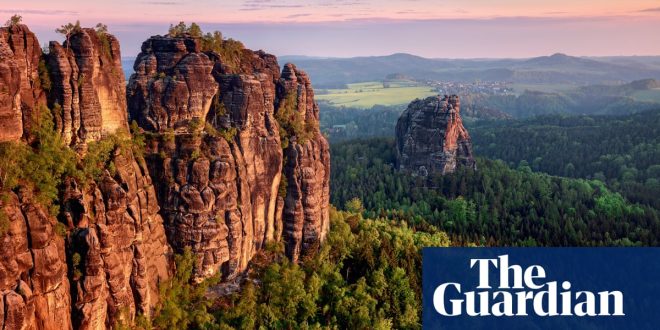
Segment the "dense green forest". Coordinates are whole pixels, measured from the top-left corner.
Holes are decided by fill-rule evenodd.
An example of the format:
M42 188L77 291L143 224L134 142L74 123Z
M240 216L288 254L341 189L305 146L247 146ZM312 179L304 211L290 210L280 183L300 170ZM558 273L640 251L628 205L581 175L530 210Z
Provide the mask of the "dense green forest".
M652 206L660 210L660 121L660 109L631 115L615 117L599 116L546 116L523 121L491 122L481 122L471 125L470 132L477 155L494 159L501 159L513 167L529 167L533 170L566 177L596 179L607 183L608 187L619 192L630 201Z
M336 144L332 146L332 204L345 207L349 201L358 196L364 204L366 217L387 217L406 220L413 226L433 225L447 232L456 244L543 246L657 245L660 238L660 219L658 210L647 205L630 203L618 193L612 191L601 181L558 177L534 172L524 164L517 169L509 168L504 162L479 158L477 171L462 169L453 174L426 179L399 172L394 169L395 149L393 139L374 139Z
M327 136L331 143L360 138L393 136L398 118L405 109L405 106L384 106L376 105L369 109L335 107L326 103L320 102L320 127L323 133Z
M331 228L325 243L320 247L318 253L305 259L299 264L293 264L284 255L284 246L273 244L253 259L249 275L240 292L215 299L206 295L206 289L215 283L211 280L198 285L189 284L194 260L189 250L177 257L177 277L161 285L162 301L152 321L140 317L137 327L144 329L156 328L161 329L248 329L265 328L288 329L316 329L320 328L341 329L417 329L421 324L421 248L429 246L448 246L450 242L446 234L428 225L423 231L412 228L405 222L385 219L363 219L359 200L348 204L353 211L331 210Z

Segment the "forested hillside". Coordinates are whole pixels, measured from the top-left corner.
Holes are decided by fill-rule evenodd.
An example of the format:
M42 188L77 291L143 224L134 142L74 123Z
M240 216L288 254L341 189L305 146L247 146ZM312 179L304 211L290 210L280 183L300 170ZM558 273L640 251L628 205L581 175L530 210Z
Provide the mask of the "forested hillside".
M492 122L476 122L470 129L476 154L484 157L503 160L512 167L530 168L534 171L575 178L598 179L620 193L631 201L660 208L660 135L660 109L637 114L616 117L598 116L548 116L522 121Z
M388 139L374 139L342 143L332 146L332 204L343 207L356 196L364 203L366 216L386 216L407 221L416 226L433 225L448 232L453 242L461 244L544 246L653 245L657 245L660 233L660 220L658 211L650 206L632 203L597 180L573 179L532 172L528 165L514 170L502 162L479 158L476 170L462 169L451 175L437 176L429 180L395 171L394 141Z

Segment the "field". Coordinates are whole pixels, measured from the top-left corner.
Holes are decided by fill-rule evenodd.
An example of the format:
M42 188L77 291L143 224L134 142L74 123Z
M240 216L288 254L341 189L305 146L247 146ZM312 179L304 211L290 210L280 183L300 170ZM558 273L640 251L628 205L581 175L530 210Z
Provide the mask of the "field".
M395 105L403 105L407 104L416 98L421 98L431 96L436 94L430 87L417 84L413 82L403 80L388 82L388 86L384 87L382 82L369 82L349 84L347 89L331 89L317 90L315 97L317 101L326 101L335 106L342 106L358 108L370 108L375 105L384 105L388 106Z

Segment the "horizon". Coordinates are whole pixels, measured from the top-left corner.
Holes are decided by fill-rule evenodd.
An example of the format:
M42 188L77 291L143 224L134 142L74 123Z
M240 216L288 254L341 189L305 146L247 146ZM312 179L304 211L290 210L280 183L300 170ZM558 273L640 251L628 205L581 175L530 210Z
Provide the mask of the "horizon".
M456 0L449 0L439 4L430 0L343 0L339 1L249 0L221 3L204 0L193 3L183 0L140 1L117 0L110 3L89 3L79 0L64 0L57 3L41 0L18 3L0 0L0 12L8 18L13 14L22 15L24 23L36 33L42 45L51 40L64 40L54 30L67 22L79 20L83 26L92 26L99 22L105 23L121 43L124 57L136 57L143 41L153 35L166 34L168 27L181 21L198 23L204 31L220 30L226 36L242 41L250 49L261 49L279 56L302 56L332 58L380 56L403 53L434 59L480 59L529 58L561 53L579 57L644 56L660 56L660 4L651 0L637 0L623 4L614 0L558 1L538 1L533 3L517 0L503 0L494 5L487 1L477 0L467 3Z

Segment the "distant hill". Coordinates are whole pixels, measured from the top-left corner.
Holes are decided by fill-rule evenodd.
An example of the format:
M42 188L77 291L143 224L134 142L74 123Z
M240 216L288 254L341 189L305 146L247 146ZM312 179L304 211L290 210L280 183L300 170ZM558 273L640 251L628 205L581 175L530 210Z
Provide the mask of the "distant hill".
M508 81L516 83L536 83L609 84L622 83L649 78L660 79L660 56L639 58L633 57L619 57L598 58L576 57L558 53L553 55L526 59L431 59L403 53L384 56L341 58L312 58L284 56L279 58L281 63L292 62L309 73L316 87L359 82L381 80L392 74L401 74L417 79L427 79L451 81Z
M652 109L660 109L660 81L652 79L645 79L619 85L606 85L602 84L585 86L569 89L563 92L547 92L528 90L519 95L496 95L474 94L462 96L461 102L463 109L480 111L484 109L496 109L507 113L517 118L531 117L540 115L555 114L586 114L617 115L634 113Z

